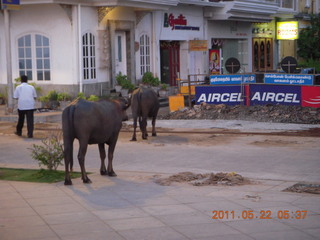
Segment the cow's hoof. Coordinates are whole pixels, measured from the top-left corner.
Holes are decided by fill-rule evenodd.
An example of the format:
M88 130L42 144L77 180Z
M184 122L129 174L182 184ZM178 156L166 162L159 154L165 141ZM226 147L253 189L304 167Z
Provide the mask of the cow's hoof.
M157 136L157 134L155 133L153 133L152 136Z
M129 141L137 141L137 139L135 138L133 138Z
M114 172L108 172L108 174L107 175L111 177L116 177L118 175Z
M65 180L64 185L72 185L72 181L70 180Z
M102 175L107 175L107 171L105 170L101 170L100 173Z
M83 183L89 184L93 182L88 178L84 180L83 179Z

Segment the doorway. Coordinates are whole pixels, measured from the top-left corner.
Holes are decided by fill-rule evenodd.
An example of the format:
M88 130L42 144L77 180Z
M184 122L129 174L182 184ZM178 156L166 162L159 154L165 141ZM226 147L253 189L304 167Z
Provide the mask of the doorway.
M175 80L179 77L180 67L180 43L177 41L160 41L160 50L161 72L161 82L167 84L171 86L177 86L177 81Z
M265 72L273 70L273 39L271 38L253 38L253 45L252 43L253 49L253 71L258 72Z
M116 31L115 34L115 70L116 74L120 73L121 71L122 75L127 75L127 62L126 51L127 53L126 44L126 32L124 31Z

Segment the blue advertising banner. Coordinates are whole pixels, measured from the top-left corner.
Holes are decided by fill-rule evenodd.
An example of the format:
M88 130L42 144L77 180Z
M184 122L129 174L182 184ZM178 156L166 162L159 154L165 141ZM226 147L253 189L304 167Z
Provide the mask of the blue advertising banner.
M20 0L0 0L0 3L1 9L15 10L19 10L20 8Z
M234 105L238 105L242 103L243 101L241 90L241 86L197 86L195 87L196 97L196 104L200 104L201 102L205 102L209 104L219 104Z
M251 83L255 83L255 75L253 74L242 74L244 75L238 74L240 75L211 75L210 78L210 84L214 85L231 84Z
M301 85L313 85L314 76L313 75L303 74L265 74L264 77L264 82L268 84L282 84Z
M261 105L272 104L293 105L301 105L301 87L299 86L277 85L262 85L258 84L256 85L250 85L250 105Z

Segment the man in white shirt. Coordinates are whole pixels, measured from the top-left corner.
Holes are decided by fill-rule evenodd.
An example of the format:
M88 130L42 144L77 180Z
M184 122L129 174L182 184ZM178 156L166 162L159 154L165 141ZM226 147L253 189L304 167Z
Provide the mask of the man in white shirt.
M27 120L27 126L28 136L29 138L33 138L34 119L34 112L35 100L37 96L35 88L27 83L28 79L28 77L24 75L22 76L21 77L21 85L17 86L14 92L14 98L19 100L18 101L18 111L19 117L17 125L15 134L19 136L23 135L22 134L22 130L24 123L25 116L26 114Z

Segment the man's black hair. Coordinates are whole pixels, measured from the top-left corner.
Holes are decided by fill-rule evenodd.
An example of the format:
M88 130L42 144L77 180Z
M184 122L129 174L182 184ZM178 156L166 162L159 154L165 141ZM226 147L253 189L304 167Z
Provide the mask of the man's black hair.
M21 82L27 82L28 81L28 77L26 75L22 75L21 78Z

